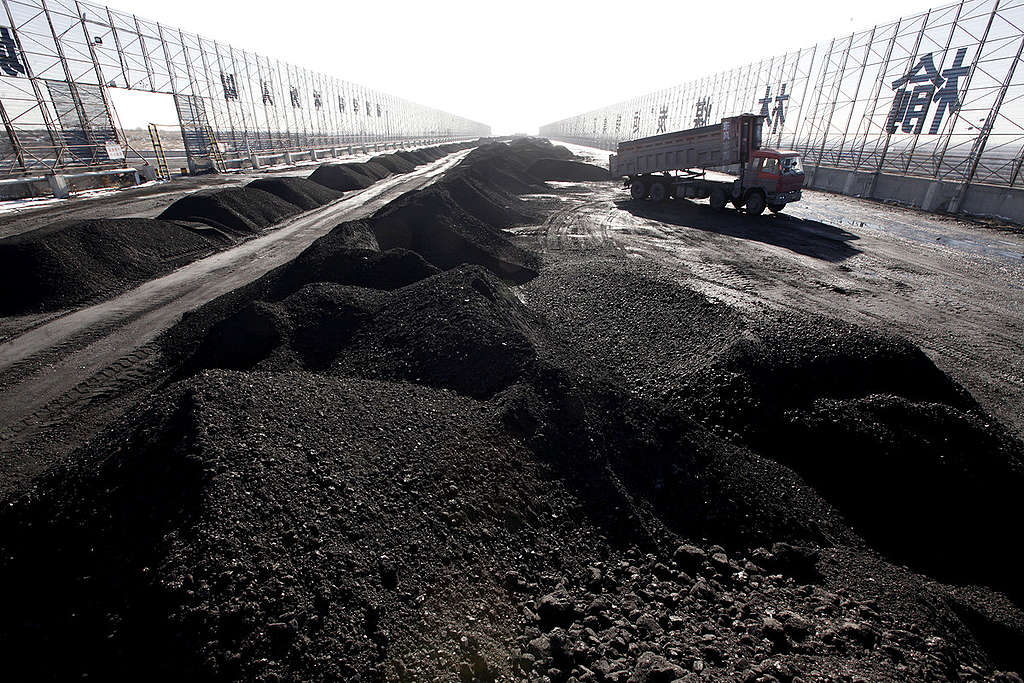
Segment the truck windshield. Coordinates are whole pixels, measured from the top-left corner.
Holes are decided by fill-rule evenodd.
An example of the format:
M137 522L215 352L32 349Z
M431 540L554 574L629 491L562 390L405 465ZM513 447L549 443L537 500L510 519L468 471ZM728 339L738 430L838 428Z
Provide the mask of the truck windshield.
M785 157L780 160L781 162L782 174L794 174L803 173L802 163L800 157Z

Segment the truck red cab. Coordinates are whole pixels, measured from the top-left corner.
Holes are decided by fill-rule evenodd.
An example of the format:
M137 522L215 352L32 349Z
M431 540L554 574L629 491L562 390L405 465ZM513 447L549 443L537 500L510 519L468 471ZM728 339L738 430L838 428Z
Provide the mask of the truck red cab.
M747 184L747 189L755 187L763 190L767 207L777 212L786 204L801 199L804 176L801 158L797 152L771 149L759 149L751 152L751 158L745 171L751 175Z

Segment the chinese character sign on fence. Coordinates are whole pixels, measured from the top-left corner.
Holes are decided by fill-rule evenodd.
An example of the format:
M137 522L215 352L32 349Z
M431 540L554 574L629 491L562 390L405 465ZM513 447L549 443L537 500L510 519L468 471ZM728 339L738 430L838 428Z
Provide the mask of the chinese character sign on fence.
M234 74L221 72L220 76L222 84L225 100L238 100L238 90L237 88Z
M939 72L934 63L933 53L922 55L914 66L903 76L891 84L895 94L886 129L891 134L899 131L916 135L922 133L932 102L938 102L928 134L933 135L938 134L947 110L951 115L960 108L959 91L959 79L969 73L970 67L962 65L968 48L959 48L951 66ZM912 90L907 89L910 84L914 86Z
M764 97L757 101L761 106L759 114L764 118L765 131L770 124L772 134L776 133L780 126L784 126L785 122L785 103L791 98L786 92L788 84L782 84L779 94L774 99L775 107L771 108L773 100L771 93L771 86L766 86Z
M696 101L695 106L695 110L694 127L700 127L708 125L710 117L711 101L709 97L706 96Z
M22 57L18 48L13 28L5 27L0 26L0 70L5 75L14 77L26 75L26 69L22 61Z

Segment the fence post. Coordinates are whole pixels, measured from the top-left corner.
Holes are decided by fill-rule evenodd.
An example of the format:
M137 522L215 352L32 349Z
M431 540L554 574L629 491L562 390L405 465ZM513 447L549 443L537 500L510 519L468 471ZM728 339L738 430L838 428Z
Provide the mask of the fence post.
M950 201L949 208L950 213L958 213L963 203L966 194L975 176L979 162L987 144L988 138L994 125L1018 63L1024 50L1024 37L1022 37L1015 57L1008 70L994 104L990 111L982 129L975 141L969 157L969 170L963 182Z

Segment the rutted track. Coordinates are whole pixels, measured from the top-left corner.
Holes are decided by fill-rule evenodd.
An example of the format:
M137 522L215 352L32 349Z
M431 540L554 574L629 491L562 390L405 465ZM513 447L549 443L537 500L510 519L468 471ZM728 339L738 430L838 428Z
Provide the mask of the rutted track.
M460 152L407 174L390 177L334 203L286 221L270 233L191 264L165 276L146 283L118 297L56 319L31 330L0 346L0 463L7 474L0 491L0 497L49 464L51 457L78 445L79 428L98 416L88 414L96 398L123 395L153 379L147 367L159 351L150 342L185 312L257 278L293 258L318 237L330 231L338 223L366 216L404 192L424 187L461 160L467 152ZM104 406L103 421L113 416L109 404Z

